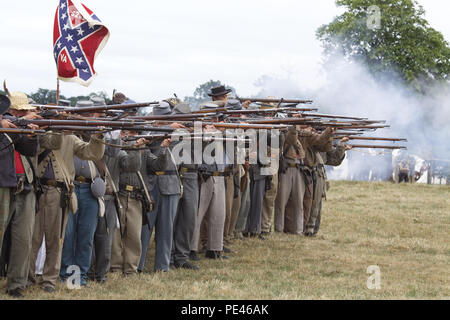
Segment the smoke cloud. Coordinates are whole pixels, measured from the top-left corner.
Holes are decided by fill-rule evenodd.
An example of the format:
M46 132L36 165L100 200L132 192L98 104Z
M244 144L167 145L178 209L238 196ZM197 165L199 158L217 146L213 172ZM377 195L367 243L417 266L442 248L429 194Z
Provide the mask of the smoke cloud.
M374 136L408 138L408 152L426 160L437 159L450 159L450 150L449 146L450 136L450 93L449 84L432 87L427 95L421 95L408 88L394 75L380 79L373 77L365 66L355 61L350 61L340 56L335 56L323 66L322 75L324 84L317 88L310 89L294 80L290 74L283 77L263 76L254 83L261 89L257 96L277 96L289 98L298 98L313 99L320 112L342 115L367 117L376 120L386 120L391 128L378 130L370 135ZM362 166L386 166L388 162L384 158L379 161L364 162ZM359 168L348 168L353 171Z

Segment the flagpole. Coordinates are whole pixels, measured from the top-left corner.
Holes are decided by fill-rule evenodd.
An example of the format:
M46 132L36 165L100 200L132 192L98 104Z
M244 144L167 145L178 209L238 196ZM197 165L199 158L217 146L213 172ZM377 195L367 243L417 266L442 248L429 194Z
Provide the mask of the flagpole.
M57 81L57 85L56 100L56 104L58 107L59 103L60 89L60 82L58 78Z

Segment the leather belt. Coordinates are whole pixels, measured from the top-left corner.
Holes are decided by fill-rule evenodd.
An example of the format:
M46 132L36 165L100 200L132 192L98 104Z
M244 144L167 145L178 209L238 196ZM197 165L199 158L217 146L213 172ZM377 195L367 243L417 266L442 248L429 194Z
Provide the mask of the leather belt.
M198 169L192 168L180 167L180 173L197 173L198 171Z
M65 184L62 182L45 178L39 178L39 183L43 185L50 186L57 188L63 188Z
M174 175L176 176L177 175L177 171L173 170L169 170L171 171L159 171L154 173L158 176L159 176L168 175L166 176Z
M139 191L140 193L141 189L142 188L132 186L130 185L123 184L119 184L119 190L122 192L132 192Z
M75 181L81 184L84 183L92 183L92 179L87 178L83 176L76 176L75 179Z
M224 172L220 172L216 171L214 172L202 172L202 175L209 176L213 176L217 177L221 176L225 176L227 174Z

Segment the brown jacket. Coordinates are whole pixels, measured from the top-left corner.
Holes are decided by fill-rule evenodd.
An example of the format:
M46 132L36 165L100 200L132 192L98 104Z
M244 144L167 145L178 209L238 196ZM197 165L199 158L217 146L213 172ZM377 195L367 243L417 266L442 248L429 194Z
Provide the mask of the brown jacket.
M304 150L305 154L304 164L310 167L315 167L318 165L318 161L317 152L326 152L331 151L333 146L332 143L333 134L330 127L325 130L325 131L320 134L314 132L310 130L301 130L299 135L299 139Z

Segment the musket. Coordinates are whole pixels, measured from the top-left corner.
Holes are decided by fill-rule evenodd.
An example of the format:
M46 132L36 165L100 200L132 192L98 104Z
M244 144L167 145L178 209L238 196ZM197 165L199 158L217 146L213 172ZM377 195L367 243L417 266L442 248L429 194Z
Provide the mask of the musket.
M302 116L307 117L326 118L339 119L358 120L368 120L368 118L355 117L336 115L325 114L311 113L302 113Z
M43 130L25 129L17 128L0 128L0 133L13 134L24 134L28 135L39 134L45 134L46 132L47 131Z
M107 105L103 106L81 107L74 107L56 106L52 106L35 104L31 105L40 109L46 109L60 111L70 113L91 113L104 111L115 110L119 110L139 108L146 107L154 104L158 104L160 102L148 102L144 103L129 104Z
M258 103L256 102L263 103L275 103L279 104L283 103L294 104L310 104L314 102L311 100L306 100L288 99L280 98L282 99L256 98L245 98L237 97L233 99L235 99L239 100L241 102L249 101L253 103Z
M335 133L335 135L341 135L345 137L345 136L360 135L365 133L362 131L343 131L337 130Z
M165 115L161 115L139 116L130 116L125 119L145 120L149 121L154 120L175 120L179 119L184 120L188 120L192 119L195 120L203 118L212 117L217 117L217 113L192 113L188 114L183 114Z
M298 113L306 111L316 111L319 109L313 108L296 108L294 107L290 108L286 108L281 107L281 108L260 109L252 109L232 110L227 110L222 112L225 114L231 114L229 115L238 114L250 114L267 113L271 113L292 112L298 112Z
M17 125L21 126L25 126L29 124L35 124L39 126L48 126L52 127L57 126L71 126L94 127L99 127L116 128L124 130L141 131L154 131L169 132L173 132L175 129L164 127L159 127L147 126L141 122L125 121L100 121L78 120L38 120L18 119L13 122Z
M407 142L407 139L399 138L391 138L373 137L346 137L350 140L358 140L377 141L384 141L403 142ZM338 140L345 138L345 136L337 136L333 138L335 139Z
M79 126L49 126L47 129L51 131L66 131L85 132L103 132L112 131L115 129L111 128L99 127Z
M204 126L208 125L212 125L217 128L234 129L263 129L267 130L276 129L283 130L288 129L288 126L284 125L267 125L263 124L241 123L235 123L213 122L199 122Z
M406 150L407 148L403 146L392 146L374 145L363 145L347 144L347 145L352 147L353 148L360 148L377 149L392 149L390 150L402 149Z

